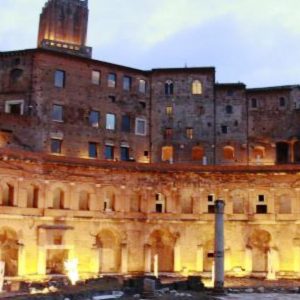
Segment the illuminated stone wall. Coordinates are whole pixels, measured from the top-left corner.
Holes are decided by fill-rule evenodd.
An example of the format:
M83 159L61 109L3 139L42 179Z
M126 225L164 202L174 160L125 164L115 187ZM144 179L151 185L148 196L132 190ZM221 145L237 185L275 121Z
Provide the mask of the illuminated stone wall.
M19 275L44 275L46 271L59 272L63 259L75 257L79 259L79 269L81 273L118 273L149 272L153 271L153 255L158 254L160 272L182 272L187 269L192 273L210 272L212 264L214 215L208 212L211 205L208 196L225 201L225 241L226 255L225 262L227 274L246 275L250 273L265 274L268 269L268 253L272 252L275 257L277 276L297 276L300 272L300 235L298 223L300 212L299 200L300 192L299 168L278 167L252 168L208 167L192 168L186 166L167 168L161 165L142 165L131 163L89 163L85 160L77 159L61 159L22 153L17 155L15 153L2 154L0 168L1 204L0 235L2 259L6 260L11 270L17 270ZM161 213L157 211L157 204L162 198L164 202L164 208ZM259 213L259 206L266 206L266 213Z

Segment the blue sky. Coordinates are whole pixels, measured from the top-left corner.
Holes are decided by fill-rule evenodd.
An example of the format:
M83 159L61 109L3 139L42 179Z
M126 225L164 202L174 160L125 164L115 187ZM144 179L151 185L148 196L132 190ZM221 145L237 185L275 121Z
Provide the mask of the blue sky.
M93 47L93 58L143 69L162 67L205 66L215 66L217 70L217 82L245 82L249 87L291 84L300 84L300 0L294 0L127 0L89 0L90 13L88 45ZM0 51L4 51L28 48L34 48L36 44L39 15L46 0L0 0L1 5L0 16Z

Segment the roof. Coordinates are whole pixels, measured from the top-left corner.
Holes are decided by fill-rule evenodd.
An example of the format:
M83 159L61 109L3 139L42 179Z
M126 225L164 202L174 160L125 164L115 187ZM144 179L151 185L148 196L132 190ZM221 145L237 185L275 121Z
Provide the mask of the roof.
M287 91L291 90L295 88L300 88L300 85L285 85L283 86L277 86L267 87L253 88L247 89L247 92L251 93L260 92L264 92L281 91Z
M246 84L239 82L237 83L217 83L215 84L216 88L235 88L244 89L246 88Z

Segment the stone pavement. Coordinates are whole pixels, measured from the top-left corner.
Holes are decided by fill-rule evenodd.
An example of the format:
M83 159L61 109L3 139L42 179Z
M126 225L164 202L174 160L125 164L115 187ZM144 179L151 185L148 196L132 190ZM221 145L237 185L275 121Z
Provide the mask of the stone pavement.
M276 294L251 294L247 293L249 294L232 294L225 297L221 297L217 299L224 300L239 300L237 299L246 300L300 300L300 294L280 294L282 293Z

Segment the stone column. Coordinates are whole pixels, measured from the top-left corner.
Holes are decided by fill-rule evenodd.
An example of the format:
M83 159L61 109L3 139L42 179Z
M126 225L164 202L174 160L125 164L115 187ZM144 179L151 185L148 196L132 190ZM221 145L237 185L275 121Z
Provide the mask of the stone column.
M90 271L93 273L98 274L100 269L100 257L99 248L97 247L93 247L91 250L91 254L92 256L90 262Z
M121 273L123 274L127 274L128 272L128 248L127 243L123 243L121 246Z
M215 291L219 293L223 293L224 285L224 208L225 204L224 201L220 200L216 200L215 203L215 274L214 287Z
M38 249L38 254L37 271L38 275L46 275L46 248L43 246L39 246Z
M22 276L26 275L26 257L25 246L22 244L23 245L19 245L18 252L18 276Z
M181 251L180 246L177 241L174 248L174 272L180 272L182 268L181 263Z
M196 271L199 272L203 272L203 258L204 254L203 247L202 245L198 245L197 247L197 251L196 266Z
M151 273L151 246L148 244L147 243L144 247L144 256L145 260L144 265L144 269L145 273Z
M248 273L252 273L252 249L248 247L247 247L245 251L245 271Z

